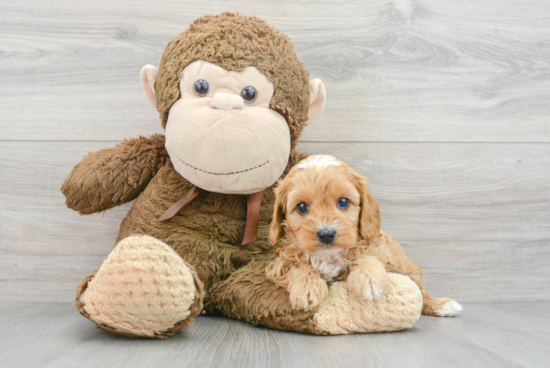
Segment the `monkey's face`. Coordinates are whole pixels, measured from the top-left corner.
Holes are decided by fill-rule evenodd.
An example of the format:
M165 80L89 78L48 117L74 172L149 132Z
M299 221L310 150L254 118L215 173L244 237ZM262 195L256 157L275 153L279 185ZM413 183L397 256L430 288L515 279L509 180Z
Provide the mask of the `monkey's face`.
M214 64L200 60L191 63L184 69L180 83L181 98L173 104L169 112L166 128L166 148L176 170L185 178L193 184L207 191L231 194L251 194L265 189L273 184L282 174L288 162L291 144L289 127L284 117L269 108L274 92L273 83L255 67L249 66L241 72L228 71Z

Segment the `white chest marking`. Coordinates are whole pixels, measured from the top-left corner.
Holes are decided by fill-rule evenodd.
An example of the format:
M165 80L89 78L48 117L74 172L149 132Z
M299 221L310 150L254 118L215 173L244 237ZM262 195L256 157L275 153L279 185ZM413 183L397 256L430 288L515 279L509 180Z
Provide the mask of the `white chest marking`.
M341 270L347 267L347 263L341 258L342 249L331 249L327 250L323 250L312 253L309 255L309 259L313 267L318 270L326 281L330 281L334 278L337 277Z

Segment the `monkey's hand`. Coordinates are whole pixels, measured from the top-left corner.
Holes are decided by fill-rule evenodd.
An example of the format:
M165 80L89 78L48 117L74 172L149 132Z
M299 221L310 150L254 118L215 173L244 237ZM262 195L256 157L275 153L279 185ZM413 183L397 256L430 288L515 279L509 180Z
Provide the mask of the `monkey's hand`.
M391 282L385 268L379 260L372 256L366 256L358 260L351 266L351 270L347 278L347 283L349 291L353 294L362 299L371 301L379 299L383 295L385 294Z
M106 210L136 198L158 171L168 157L164 147L165 141L165 136L155 134L148 138L142 137L125 140L116 146L88 154L82 161L75 166L62 185L61 190L66 198L66 203L68 207L83 214L89 214Z

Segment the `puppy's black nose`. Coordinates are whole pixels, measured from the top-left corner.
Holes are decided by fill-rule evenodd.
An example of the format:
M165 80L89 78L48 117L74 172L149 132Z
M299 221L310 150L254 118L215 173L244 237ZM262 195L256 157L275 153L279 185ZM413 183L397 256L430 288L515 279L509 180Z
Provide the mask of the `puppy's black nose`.
M334 241L336 234L335 230L325 228L320 230L317 233L317 237L319 241L323 243L328 244Z

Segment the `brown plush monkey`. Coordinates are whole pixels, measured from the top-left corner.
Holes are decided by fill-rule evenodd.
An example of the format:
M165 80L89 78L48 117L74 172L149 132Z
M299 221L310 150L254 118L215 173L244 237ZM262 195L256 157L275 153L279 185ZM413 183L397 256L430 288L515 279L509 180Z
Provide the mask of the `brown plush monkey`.
M68 207L84 214L100 212L137 198L128 215L122 223L115 247L99 269L79 285L76 300L78 311L103 329L129 336L164 338L190 324L206 305L205 311L219 310L232 317L277 328L323 334L395 330L411 327L419 317L422 298L416 285L405 276L392 276L393 285L386 298L374 303L353 300L343 285L333 284L327 301L314 311L296 311L291 309L286 291L265 280L264 263L274 256L267 239L274 198L272 185L304 156L294 148L304 126L322 111L325 100L324 85L318 80L309 81L309 72L298 58L288 37L258 18L226 13L197 19L188 29L169 42L163 54L159 70L152 66L143 67L141 80L147 96L159 112L167 137L157 135L126 140L117 146L89 154L72 171L61 187ZM251 241L244 242L245 225ZM260 208L255 214L254 203Z

